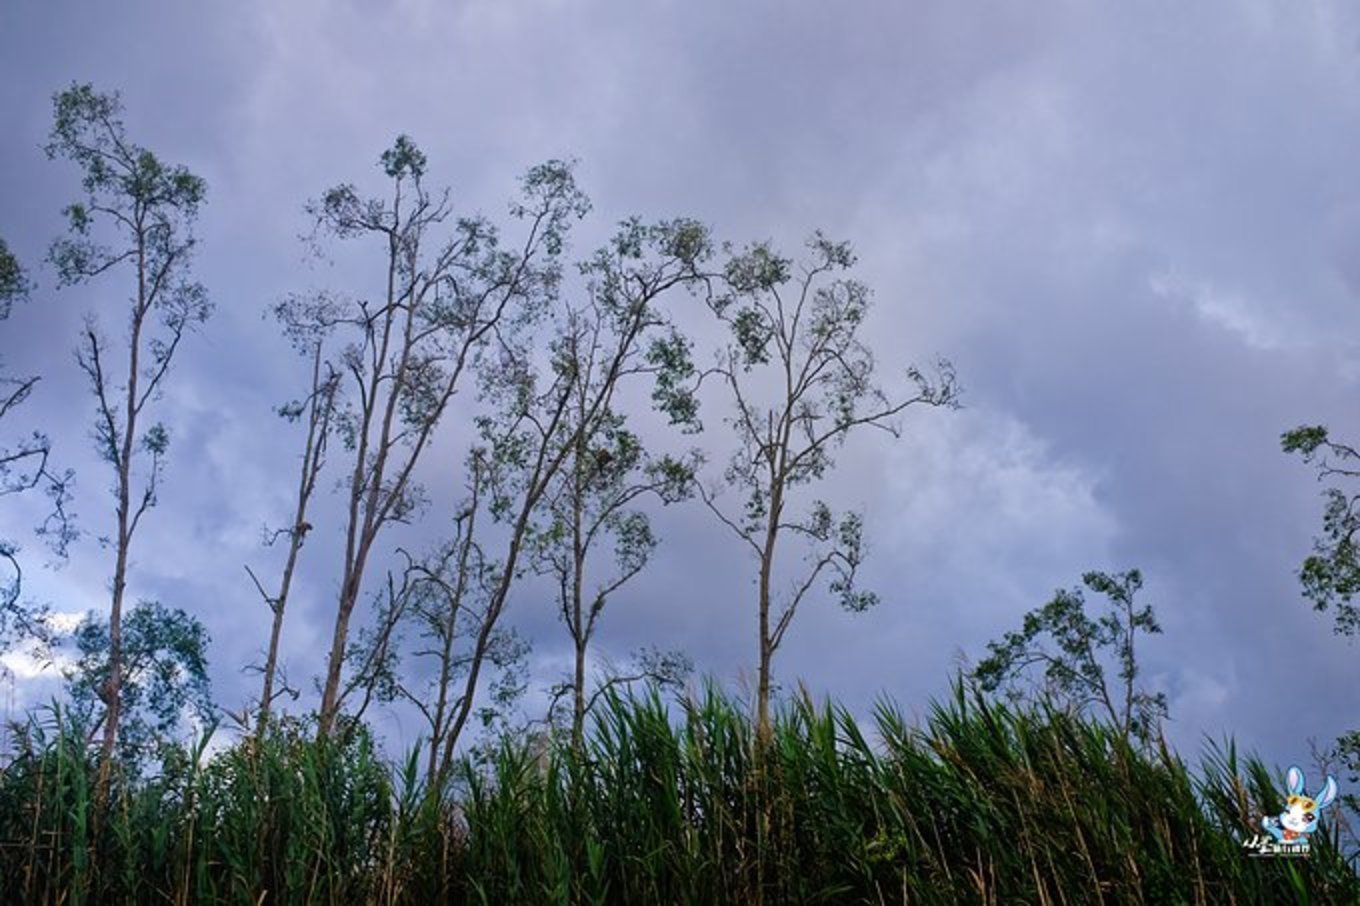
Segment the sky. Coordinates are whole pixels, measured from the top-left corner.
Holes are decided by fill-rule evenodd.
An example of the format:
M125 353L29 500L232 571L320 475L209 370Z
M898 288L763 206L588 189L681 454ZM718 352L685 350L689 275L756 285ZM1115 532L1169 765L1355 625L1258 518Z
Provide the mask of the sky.
M947 691L952 671L1088 570L1138 569L1165 633L1140 644L1145 682L1171 702L1167 737L1188 756L1227 734L1276 763L1308 762L1310 737L1323 742L1356 725L1357 650L1302 599L1295 574L1321 521L1321 488L1310 468L1280 452L1281 431L1320 422L1353 439L1360 363L1360 191L1353 176L1360 140L1360 15L1345 2L1065 3L570 2L555 0L74 4L54 1L0 6L0 234L29 269L37 289L0 328L0 351L10 372L42 374L38 391L6 431L47 430L61 464L75 469L83 540L56 569L29 533L42 500L6 499L0 534L23 543L31 595L69 613L105 608L112 555L96 541L113 526L108 474L88 442L93 408L72 353L85 314L119 330L127 292L115 280L64 290L42 259L80 185L72 166L43 156L53 94L75 81L122 92L129 136L208 181L194 270L217 306L212 320L184 346L158 410L174 438L163 496L138 538L129 592L195 613L211 632L215 695L235 709L251 694L269 619L243 568L276 565L261 530L286 521L300 437L271 413L306 377L265 312L290 292L359 286L381 266L380 249L346 248L331 266L308 257L304 203L340 181L377 188L376 159L398 133L409 133L429 157L428 181L451 186L457 207L502 220L519 173L545 158L572 158L594 208L572 245L582 255L621 218L695 217L734 243L768 239L793 255L813 229L853 242L876 304L866 327L885 387L902 387L907 365L948 357L965 389L961 411L910 411L900 441L873 431L847 445L822 495L865 515L869 552L863 575L882 603L855 616L822 597L801 610L775 663L777 677L866 713L882 695L919 714ZM650 567L604 613L598 651L617 660L644 644L687 651L700 671L740 690L755 668L754 565L699 506L675 506L654 516L662 543ZM342 543L333 495L320 508L282 643L290 677L305 688L322 668ZM506 619L535 643L530 709L569 662L569 644L547 596L530 586L513 599ZM437 541L456 488L467 422L449 418L426 464L436 506L406 541ZM3 693L14 709L47 695L41 680L18 676ZM398 709L375 715L392 739L411 740L417 725ZM714 449L722 448L720 402L706 416Z

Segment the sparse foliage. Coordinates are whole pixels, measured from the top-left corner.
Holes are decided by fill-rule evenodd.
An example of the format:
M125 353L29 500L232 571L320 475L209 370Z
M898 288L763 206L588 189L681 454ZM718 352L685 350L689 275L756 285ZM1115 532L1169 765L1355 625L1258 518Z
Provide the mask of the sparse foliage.
M319 728L326 735L339 716L353 613L364 592L364 579L377 541L387 527L411 520L423 506L424 496L415 476L417 467L465 373L500 330L536 316L555 294L559 276L558 260L570 223L584 213L588 203L575 187L569 164L553 161L531 169L522 182L522 198L511 206L511 215L525 226L520 246L503 249L498 229L484 217L454 217L448 191L430 191L425 184L426 156L404 135L379 160L390 187L386 198L363 196L352 184L333 187L310 207L319 238L373 240L382 250L382 286L376 299L325 296L285 303L279 313L291 331L332 328L344 344L335 368L345 381L336 423L350 459L340 589L322 693Z
M51 442L43 431L35 431L13 445L0 443L0 498L40 489L49 498L51 509L35 530L57 558L65 558L69 544L79 536L71 509L73 475L72 470L58 471L51 463ZM18 558L19 546L13 539L0 538L0 568L8 571L0 576L0 652L9 644L25 640L44 640L43 609L22 603L22 568ZM32 288L31 282L4 240L0 237L0 322L9 317L14 302L26 300ZM30 397L40 378L36 376L12 377L0 369L0 424Z
M400 616L413 636L404 672L391 668L394 695L412 704L423 717L429 730L425 769L428 783L440 789L453 770L456 744L455 723L476 690L474 686L460 685L470 670L500 575L499 567L487 559L478 537L478 520L482 513L486 469L478 456L469 457L467 487L469 492L455 517L452 537L421 560L408 560ZM489 727L512 706L523 690L528 644L512 631L495 627L486 635L482 656L493 672L488 703L482 705L482 724ZM389 646L394 660L396 646Z
M625 665L616 665L606 658L597 670L593 687L588 696L577 697L578 688L584 691L584 683L578 686L574 678L553 686L546 722L551 728L563 725L559 712L562 702L566 702L572 706L566 722L570 724L572 745L578 748L584 743L586 719L597 705L610 700L611 696L628 695L637 687L679 692L694 673L694 662L685 652L651 646L636 650Z
M1135 738L1147 745L1157 739L1168 708L1166 694L1149 692L1138 683L1137 636L1162 633L1150 604L1139 608L1133 599L1143 583L1137 569L1121 573L1087 572L1082 579L1087 588L1108 598L1109 612L1091 618L1081 589L1059 590L1048 604L1025 615L1021 630L1008 632L1001 641L988 643L989 656L978 664L972 675L983 691L994 692L1002 688L1013 697L1034 697L1074 713L1096 712L1127 738ZM1107 675L1107 659L1114 661L1117 682Z
M897 417L911 406L957 407L960 391L950 362L940 360L932 377L912 366L905 372L910 390L890 396L874 383L875 359L859 334L870 307L870 289L845 275L856 263L850 246L815 233L808 243L809 260L800 266L763 243L729 256L708 297L710 307L731 336L709 373L717 375L737 410L729 421L740 443L723 476L723 483L743 500L739 511L719 498L718 488L700 488L704 503L757 559L758 664L757 728L768 731L772 660L802 602L821 581L846 610L861 611L876 603L876 595L857 586L857 574L865 552L862 516L851 511L837 516L823 500L811 500L801 516L795 506L800 489L820 482L834 466L834 453L848 436L862 428L877 428L897 437L900 428ZM804 544L806 563L785 592L776 588L786 571L776 568L777 557L791 535Z
M113 469L116 529L112 541L115 552L108 636L108 660L99 693L104 706L100 799L107 788L107 768L119 736L124 675L123 612L131 547L144 514L157 503L169 439L168 429L159 421L148 425L149 409L157 400L183 338L208 317L211 309L204 287L189 278L189 261L196 244L191 230L207 189L203 180L181 166L170 166L126 136L119 95L99 93L89 84L72 86L54 97L54 122L46 149L50 158L63 158L77 165L82 175L83 200L67 206L68 235L53 242L49 256L62 285L83 283L122 267L131 270L132 278L123 361L118 362L113 346L100 329L96 315L88 315L76 355L96 402L94 437L98 454Z
M569 399L562 416L562 429L571 439L562 466L547 488L541 511L529 533L529 561L535 570L553 579L559 613L572 643L574 665L571 679L572 739L579 746L588 705L586 673L589 646L606 603L644 569L657 543L648 514L637 506L650 499L667 504L689 498L700 456L696 450L680 458L649 453L618 407L619 394L636 378L650 378L655 402L673 423L689 426L697 420L697 407L681 388L693 370L686 353L689 344L653 302L669 288L697 283L700 266L710 253L706 229L694 222L678 221L645 227L636 220L625 222L609 246L601 250L581 269L590 280L585 303L568 307L556 320L551 364ZM601 570L590 557L602 545L613 545L613 569ZM668 674L645 669L628 675L632 681L646 677L672 679ZM617 685L606 676L603 685Z
M464 659L438 671L442 682L461 673L461 692L436 693L436 702L452 703L452 714L444 718L444 748L450 752L468 722L483 667L489 662L514 582L531 563L553 521L547 505L573 463L588 464L581 450L605 450L605 460L612 456L603 425L617 425L611 409L618 383L631 375L652 375L657 396L665 394L664 382L674 371L654 361L655 344L673 341L675 334L658 303L666 293L696 280L698 264L709 251L704 229L691 221L672 221L649 226L627 220L611 243L582 268L591 277L590 302L595 327L586 330L580 309L564 305L549 322L549 361L540 366L534 354L544 331L527 321L497 331L478 372L484 412L475 419L479 436L467 459L470 496L461 514L453 550L468 564L457 573L471 580L462 586L445 584L436 600L444 613L431 624L457 628L456 615L462 610L475 621ZM487 516L492 524L500 556L489 558L473 533L487 531ZM453 664L443 652L454 651L442 644L435 650L443 663ZM673 486L685 480L668 465ZM601 459L590 452L589 459L599 469Z
M1325 503L1321 536L1314 539L1314 550L1303 562L1299 575L1304 594L1318 611L1332 610L1335 618L1335 632L1344 635L1360 635L1360 606L1353 601L1360 588L1360 548L1355 537L1360 527L1360 494L1349 493L1336 483L1324 490ZM1305 462L1316 466L1319 480L1344 481L1360 477L1360 452L1349 445L1332 440L1325 426L1301 426L1282 435L1282 447L1285 453L1299 453Z

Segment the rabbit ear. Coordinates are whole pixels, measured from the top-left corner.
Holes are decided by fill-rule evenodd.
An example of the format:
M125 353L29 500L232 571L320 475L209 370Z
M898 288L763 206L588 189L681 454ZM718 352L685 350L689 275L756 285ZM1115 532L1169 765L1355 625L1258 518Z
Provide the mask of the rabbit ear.
M1303 793L1304 789L1304 776L1302 771L1296 766L1290 766L1287 772L1287 781L1288 793L1291 795L1299 795Z
M1334 777L1328 776L1322 790L1314 797L1316 810L1319 811L1331 804L1335 800L1337 793L1337 785Z

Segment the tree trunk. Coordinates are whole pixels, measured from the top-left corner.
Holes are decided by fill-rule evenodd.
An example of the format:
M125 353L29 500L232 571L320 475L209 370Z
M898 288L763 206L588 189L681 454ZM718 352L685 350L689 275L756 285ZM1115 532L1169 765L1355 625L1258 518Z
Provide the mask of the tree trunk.
M771 729L769 711L769 703L771 679L771 662L773 653L769 635L769 575L768 560L762 560L759 593L759 654L756 727L758 739L764 744L771 739Z
M582 534L583 488L583 469L585 469L584 402L578 392L577 431L572 468L572 521L573 565L571 613L575 657L573 683L573 704L572 747L579 752L582 746L585 714L585 659L591 628L588 624L589 619L583 611L583 590L585 559Z
M586 710L585 689L585 675L586 645L583 637L578 639L575 646L575 665L573 687L573 704L572 745L575 750L580 751L583 746L584 723Z
M264 667L262 689L257 725L257 734L263 737L269 716L274 695L273 690L278 658L278 653L285 608L302 542L302 527L305 510L305 505L298 510L298 518L293 527L289 553L281 580L278 596L270 603L273 614L268 650Z
M318 719L318 736L329 736L333 729L339 710L339 691L350 620L358 598L361 567L350 573L350 577L344 584L338 605L332 643L328 659L328 667Z
M122 639L121 628L122 606L125 588L128 558L127 507L127 471L120 468L119 511L119 528L110 616L108 673L101 691L101 697L105 704L104 729L100 752L101 757L96 790L96 802L102 807L108 795L112 763L121 715L122 667Z
M140 337L146 312L147 297L145 243L139 221L137 232L138 270L138 294L131 324L128 377L125 393L125 421L121 447L116 464L118 484L118 534L110 613L108 674L101 694L106 707L100 764L96 787L96 811L101 811L107 800L111 778L112 761L117 742L121 716L121 697L123 681L122 617L130 548L135 523L131 513L131 469L136 433L138 405Z
M773 480L765 540L761 554L758 589L759 629L759 656L756 727L758 739L762 744L769 743L772 733L769 702L771 685L771 664L777 641L771 635L770 621L772 573L778 535L778 523L782 509L782 491L778 483Z
M385 512L403 491L404 479L398 481L395 487L384 490L388 459L393 447L393 425L399 402L405 390L413 348L414 308L416 301L414 295L406 309L396 352L395 368L385 402L372 465L367 464L365 443L361 442L356 458L355 485L351 493L358 495L362 486L357 483L361 475L367 482L367 499L362 501L362 525L358 527L358 548L347 545L346 578L339 603L318 724L319 735L330 735L341 704L339 692L350 620L360 595L368 555L386 518ZM366 441L378 398L379 383L383 379L382 364L387 362L397 306L396 278L398 259L398 240L394 233L389 238L386 314L377 359L369 385L370 389L363 419L362 434ZM437 416L424 427L403 473L408 474L418 457ZM352 498L350 538L355 538L355 521L360 511L358 498Z
M438 786L437 781L442 780L442 769L439 756L444 727L451 658L453 634L451 630L446 637L446 642L441 662L437 701L431 725L431 735L427 765L427 779L433 789Z
M269 644L263 675L262 692L256 732L262 736L265 731L274 695L273 687L277 669L278 651L285 611L300 550L311 527L306 520L308 506L323 460L334 396L334 384L328 384L324 401L320 375L322 346L318 341L314 352L307 434L298 489L298 499L290 535L289 550L278 593L270 603L273 614Z

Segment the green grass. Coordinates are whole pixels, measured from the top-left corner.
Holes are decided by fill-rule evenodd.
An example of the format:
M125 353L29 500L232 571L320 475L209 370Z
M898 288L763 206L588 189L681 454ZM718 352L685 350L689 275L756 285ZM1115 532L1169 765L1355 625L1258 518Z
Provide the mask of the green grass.
M1239 846L1261 814L1279 809L1279 781L1256 759L1240 760L1231 743L1209 749L1194 770L1170 751L1141 752L1107 727L1038 709L1020 710L972 702L959 690L916 728L890 706L880 706L867 732L843 709L799 699L781 711L769 746L759 747L743 709L712 687L669 712L656 694L604 701L582 750L507 741L480 765L466 761L445 790L424 789L414 756L389 766L362 728L339 742L317 742L301 724L281 723L264 740L245 740L207 760L201 746L167 748L151 776L117 779L108 813L96 828L89 805L96 765L82 731L55 710L21 736L0 778L0 902L31 903L757 903L1360 903L1360 883L1324 826L1307 861L1247 859Z

